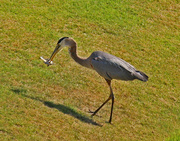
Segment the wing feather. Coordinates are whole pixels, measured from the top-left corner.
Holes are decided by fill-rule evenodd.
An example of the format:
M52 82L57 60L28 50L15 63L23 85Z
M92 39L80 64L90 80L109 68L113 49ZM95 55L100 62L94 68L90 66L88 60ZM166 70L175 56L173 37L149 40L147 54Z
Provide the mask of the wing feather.
M137 70L132 66L132 65L121 59L117 57L107 53L99 51L95 51L97 52L93 52L92 56L92 60L91 62L94 69L102 76L107 79L115 79L128 80L132 80L134 79L134 75L133 77L132 73Z

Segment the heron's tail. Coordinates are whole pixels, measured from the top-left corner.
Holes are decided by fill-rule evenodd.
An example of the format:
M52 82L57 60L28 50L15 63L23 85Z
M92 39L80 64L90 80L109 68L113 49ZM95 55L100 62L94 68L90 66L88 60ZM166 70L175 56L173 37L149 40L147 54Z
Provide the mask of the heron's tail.
M137 78L135 79L138 79L145 82L148 81L148 76L144 73L140 71L135 71L137 72L133 75Z

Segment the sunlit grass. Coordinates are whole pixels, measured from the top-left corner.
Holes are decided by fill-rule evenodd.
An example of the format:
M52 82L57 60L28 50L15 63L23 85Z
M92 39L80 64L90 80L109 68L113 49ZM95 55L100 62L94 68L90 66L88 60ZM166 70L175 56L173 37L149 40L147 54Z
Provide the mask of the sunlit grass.
M54 0L32 1L20 0L16 1L6 0L2 0L0 6L0 32L0 61L1 65L0 70L0 138L3 140L149 140L179 140L180 123L179 66L180 55L179 44L179 20L178 13L180 8L177 1L120 1L86 1L78 0L62 1ZM106 123L109 117L111 104L110 102L92 119L87 111L96 109L109 95L109 90L104 80L95 72L80 66L70 58L67 48L58 53L54 60L55 65L49 67L45 66L39 58L41 56L49 58L59 38L64 36L73 37L77 42L79 55L85 57L95 50L101 50L117 56L129 62L138 69L146 73L149 77L149 81L145 83L138 81L129 82L117 81L114 80L112 84L115 95L115 102L112 125Z

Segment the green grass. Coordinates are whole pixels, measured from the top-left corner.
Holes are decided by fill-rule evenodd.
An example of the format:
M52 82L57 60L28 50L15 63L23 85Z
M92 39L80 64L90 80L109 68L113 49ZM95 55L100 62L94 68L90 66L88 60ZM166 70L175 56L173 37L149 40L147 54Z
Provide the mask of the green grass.
M180 97L179 82L180 38L179 34L180 30L179 13L180 6L177 0L163 0L117 1L113 0L109 1L79 0L60 1L56 0L31 0L33 1L21 0L16 1L10 0L1 0L0 7L0 82L0 136L1 140L105 140L164 140L177 141L180 137L179 133L180 129ZM78 44L78 54L85 57L95 50L101 50L117 56L129 62L137 68L146 73L149 77L149 81L145 83L138 81L127 82L114 80L112 84L115 95L115 102L112 125L107 123L109 116L111 103L109 102L95 117L91 118L89 113L89 109L94 110L109 96L109 90L105 81L95 72L82 67L77 64L69 57L68 50L65 49L56 56L54 60L55 65L47 68L39 58L41 56L49 58L59 38L64 36L68 36L74 38Z

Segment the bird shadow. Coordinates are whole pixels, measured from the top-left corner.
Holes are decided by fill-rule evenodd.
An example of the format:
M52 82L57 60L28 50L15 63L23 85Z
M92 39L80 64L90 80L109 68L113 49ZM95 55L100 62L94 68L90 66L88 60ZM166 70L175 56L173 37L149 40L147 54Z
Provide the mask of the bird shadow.
M44 105L50 108L54 108L63 113L64 114L70 115L71 116L83 122L94 125L102 127L103 126L99 124L94 121L88 117L79 113L73 109L69 107L62 104L56 104L50 101L46 101L42 100L41 99L37 97L33 97L26 94L27 91L23 89L11 89L11 91L17 94L30 99L42 102Z
M44 101L43 103L45 103L43 104L50 108L54 108L65 114L69 115L83 122L99 126L102 126L91 119L83 115L82 115L73 109L67 106L60 104L56 104L52 102L48 101Z

